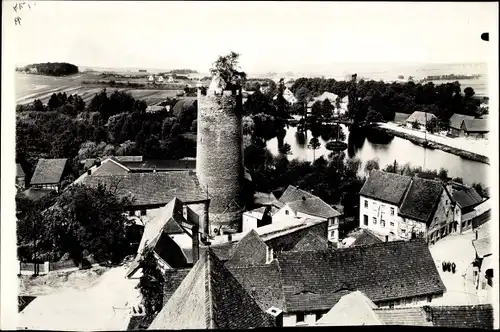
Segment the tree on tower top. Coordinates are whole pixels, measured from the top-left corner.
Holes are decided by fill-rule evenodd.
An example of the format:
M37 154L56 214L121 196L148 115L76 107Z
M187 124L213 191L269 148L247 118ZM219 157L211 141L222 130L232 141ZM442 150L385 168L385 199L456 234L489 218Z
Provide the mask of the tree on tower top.
M239 70L241 69L238 64L239 60L239 54L232 51L228 55L224 56L219 56L217 60L213 63L213 67L210 68L210 72L213 77L212 82L210 89L216 88L225 90L230 89L233 87L239 86L241 87L244 83L246 79L246 73Z

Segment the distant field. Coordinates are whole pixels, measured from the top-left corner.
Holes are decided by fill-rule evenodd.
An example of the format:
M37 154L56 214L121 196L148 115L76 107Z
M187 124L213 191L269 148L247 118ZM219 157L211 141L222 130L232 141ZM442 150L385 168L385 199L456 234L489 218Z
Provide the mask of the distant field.
M85 73L67 77L56 77L37 75L22 74L16 73L16 80L15 84L16 96L16 100L17 104L26 104L31 102L35 99L40 99L43 103L47 103L53 93L78 94L87 103L104 87L95 87L81 84L81 80L92 80L97 79L95 75ZM169 97L175 97L181 90L167 90L145 89L119 88L115 88L107 87L106 89L108 96L116 90L129 92L135 98L146 101L148 105L153 105L162 101Z

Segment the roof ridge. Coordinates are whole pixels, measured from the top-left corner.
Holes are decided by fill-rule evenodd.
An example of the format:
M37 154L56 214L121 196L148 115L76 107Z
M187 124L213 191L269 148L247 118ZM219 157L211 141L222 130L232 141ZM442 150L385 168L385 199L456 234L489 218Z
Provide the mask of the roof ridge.
M210 256L210 247L205 253L203 258L205 265L205 320L207 329L212 329L214 324L213 323L213 307L211 292L211 263Z
M278 271L279 276L280 290L283 301L282 307L283 305L282 311L286 312L287 310L287 306L285 293L283 283L283 279L282 270L278 259L275 259Z

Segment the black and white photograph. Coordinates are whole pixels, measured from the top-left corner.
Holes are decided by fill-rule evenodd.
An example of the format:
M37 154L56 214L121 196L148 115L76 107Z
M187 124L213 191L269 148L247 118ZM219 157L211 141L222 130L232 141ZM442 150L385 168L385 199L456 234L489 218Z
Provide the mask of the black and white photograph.
M2 329L69 331L106 331L358 326L428 327L483 329L498 329L498 167L498 2L312 2L104 1L7 1L2 1L2 203L1 249Z

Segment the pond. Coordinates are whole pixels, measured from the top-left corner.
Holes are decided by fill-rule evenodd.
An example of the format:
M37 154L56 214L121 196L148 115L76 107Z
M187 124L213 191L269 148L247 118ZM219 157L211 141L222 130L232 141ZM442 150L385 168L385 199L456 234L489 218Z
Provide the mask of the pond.
M381 169L395 161L400 165L408 163L413 166L420 166L425 169L438 170L442 167L448 170L448 177L461 177L468 185L477 182L488 185L487 179L490 165L465 159L455 155L439 150L426 149L407 140L389 135L376 135L369 131L350 133L346 125L341 125L346 136L345 142L349 145L345 152L347 157L357 157L363 163L359 174L363 174L363 169L366 162L374 158L378 158ZM313 161L313 157L323 156L327 158L331 151L325 148L326 141L318 136L321 147L314 152L306 146L313 136L309 129L305 135L297 132L297 127L288 126L282 142L276 137L267 141L267 148L274 155L278 155L278 149L279 143L288 143L291 147L290 160L297 158L301 160Z

